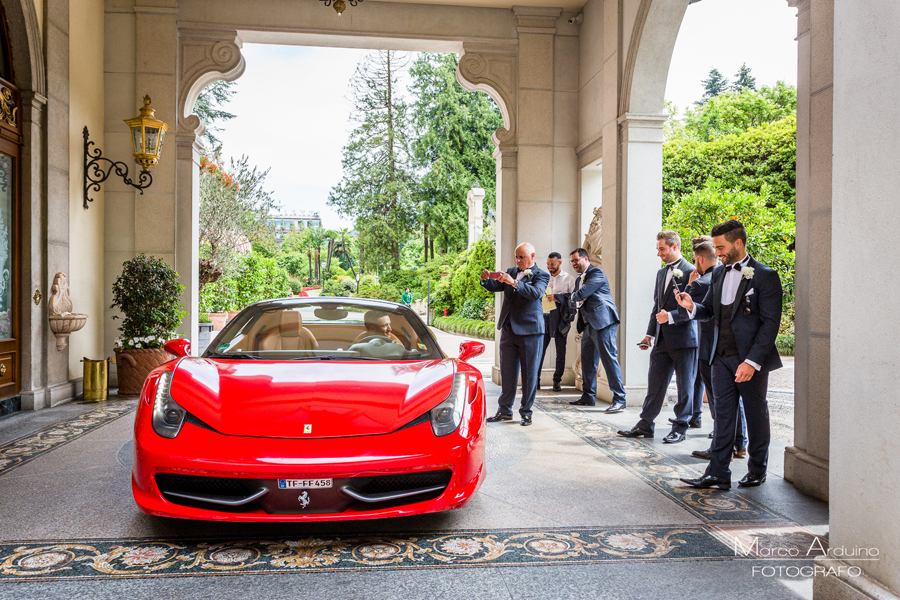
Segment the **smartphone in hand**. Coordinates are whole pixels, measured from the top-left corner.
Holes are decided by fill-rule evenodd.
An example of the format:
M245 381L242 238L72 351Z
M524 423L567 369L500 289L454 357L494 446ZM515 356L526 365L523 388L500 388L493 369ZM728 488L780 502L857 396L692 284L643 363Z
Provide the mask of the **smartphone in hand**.
M491 279L496 279L494 280L500 279L503 273L501 272L489 272L488 274L488 278Z

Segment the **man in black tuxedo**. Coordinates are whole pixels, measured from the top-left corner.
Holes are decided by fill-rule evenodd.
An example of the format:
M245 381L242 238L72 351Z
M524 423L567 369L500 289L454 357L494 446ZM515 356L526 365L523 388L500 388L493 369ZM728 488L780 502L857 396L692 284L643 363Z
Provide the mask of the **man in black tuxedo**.
M775 344L780 323L782 307L782 286L778 275L774 270L752 258L746 251L746 230L740 221L730 220L714 227L711 232L717 255L724 264L713 269L711 285L701 303L695 303L688 293L678 293L678 301L685 313L698 320L711 320L716 324L711 375L716 408L715 429L710 464L701 478L681 480L693 487L731 489L730 465L737 426L739 399L743 399L748 432L749 472L738 484L743 487L757 486L765 481L770 437L770 427L766 397L769 372L782 366Z
M678 401L675 408L676 419L672 423L672 429L663 439L663 443L679 443L685 439L687 429L691 426L699 427L699 423L691 422L693 402L692 398L698 348L697 327L687 315L680 312L675 294L687 288L689 275L694 271L694 267L682 257L680 251L681 239L674 231L662 231L657 234L657 255L666 264L657 272L653 303L647 334L640 344L641 348L647 350L653 343L648 376L648 391L643 406L640 420L631 430L618 430L618 435L631 438L642 437L654 437L655 419L660 413L672 376L676 374Z
M598 362L602 362L614 400L605 413L618 413L626 408L626 400L620 366L617 359L617 348L616 339L619 317L605 273L601 269L590 264L588 252L582 248L578 248L570 254L570 261L575 271L581 275L576 281L575 289L569 300L579 306L576 328L582 334L581 351L583 384L582 395L578 400L569 403L575 405L594 406L596 393Z
M535 251L531 243L523 243L515 249L517 267L511 268L494 280L486 269L481 274L481 285L490 292L503 292L504 296L497 326L501 331L500 349L501 391L498 412L486 420L492 422L512 420L512 407L514 403L520 368L522 373L522 395L520 413L522 426L532 425L532 410L540 369L541 352L544 333L544 320L541 300L549 281L548 273L538 268L534 261Z
M715 424L715 396L712 386L710 361L713 357L712 348L715 335L715 324L712 320L699 323L699 354L695 379L693 402L693 419L698 419L702 411L704 390L706 392L710 414ZM690 285L688 291L695 303L701 303L712 283L712 269L719 265L711 236L700 236L692 240L693 256L693 263L696 269L689 278ZM738 458L746 458L746 440L743 404L741 403L738 413L738 422L733 457ZM710 449L693 451L692 456L707 460L711 458L712 453ZM714 439L715 427L709 435L710 439Z

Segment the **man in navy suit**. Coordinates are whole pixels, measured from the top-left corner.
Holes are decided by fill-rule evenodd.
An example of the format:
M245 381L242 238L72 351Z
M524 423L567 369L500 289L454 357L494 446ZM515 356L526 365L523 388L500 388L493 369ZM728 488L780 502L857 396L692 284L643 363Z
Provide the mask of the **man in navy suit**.
M598 362L602 362L614 400L605 413L618 413L626 408L626 400L620 366L617 359L617 348L616 339L619 316L610 292L610 287L604 272L598 267L591 265L588 252L582 248L577 248L570 255L570 261L574 269L581 276L577 279L575 290L570 297L570 301L579 307L576 327L578 332L583 334L581 342L583 386L581 397L569 404L588 406L594 406L596 393Z
M717 255L724 264L713 269L711 286L701 302L695 303L688 293L678 293L678 301L685 313L698 320L711 320L716 324L711 375L716 406L715 429L710 463L703 476L696 479L681 479L688 485L699 488L731 489L731 461L739 408L739 399L743 399L748 433L749 473L738 483L742 487L758 486L765 481L770 437L770 427L766 397L769 372L782 366L775 344L781 318L782 304L782 286L778 275L774 270L752 258L746 251L746 230L740 221L730 220L714 227L711 233Z
M535 397L540 368L542 344L544 335L544 318L541 301L549 282L549 273L538 268L534 261L535 250L532 244L526 242L518 246L515 251L517 265L493 280L487 269L481 272L481 285L490 292L502 292L504 296L497 326L501 331L500 348L501 391L498 412L486 421L491 422L512 420L512 408L514 403L520 368L522 373L522 395L520 413L522 426L532 425L532 407Z
M648 391L643 406L640 420L631 430L618 430L618 435L631 438L642 437L654 437L655 419L660 413L672 376L676 374L678 401L675 408L676 419L672 423L672 429L663 439L663 443L678 443L684 441L691 420L693 404L692 400L694 377L698 349L697 328L688 315L679 312L679 307L675 294L687 288L689 275L694 271L694 267L683 258L680 252L681 238L673 231L662 231L657 234L657 255L666 265L657 271L653 305L646 337L640 342L640 348L647 350L653 343L648 376Z
M702 409L704 390L707 396L710 415L715 423L715 395L712 387L711 370L712 348L715 335L715 323L711 321L699 322L699 354L696 375L695 373L693 419L699 419ZM712 269L719 265L711 236L700 236L692 240L693 254L693 263L696 269L690 276L690 285L688 291L695 303L702 302L712 282ZM746 458L746 431L743 415L743 407L742 402L738 412L738 422L733 457L738 458ZM707 460L711 458L711 449L693 451L692 456ZM710 439L714 439L715 427L709 435Z

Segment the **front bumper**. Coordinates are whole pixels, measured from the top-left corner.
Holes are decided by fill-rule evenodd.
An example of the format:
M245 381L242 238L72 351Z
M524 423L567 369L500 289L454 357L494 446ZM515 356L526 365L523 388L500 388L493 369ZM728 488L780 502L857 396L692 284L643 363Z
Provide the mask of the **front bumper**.
M460 428L454 434L435 438L428 422L384 435L318 439L287 439L226 436L188 422L175 439L162 438L152 431L143 401L136 417L132 486L134 497L142 512L159 516L222 521L302 521L366 519L404 516L456 509L466 504L484 480L484 431L483 396L467 406ZM219 478L230 481L223 491L196 488L180 495L173 494L172 476L180 477L179 485L201 482L201 478ZM278 479L333 479L331 489L278 489ZM234 505L204 501L204 497L245 498L263 489L267 491L251 501ZM421 492L382 500L377 495L405 490ZM404 476L413 483L383 485L398 476ZM446 474L436 479L435 473Z

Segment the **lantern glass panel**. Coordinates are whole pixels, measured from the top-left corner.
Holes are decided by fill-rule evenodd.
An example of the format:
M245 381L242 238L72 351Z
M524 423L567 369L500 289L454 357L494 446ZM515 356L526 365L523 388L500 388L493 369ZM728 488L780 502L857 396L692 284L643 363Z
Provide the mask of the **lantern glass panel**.
M145 127L146 137L146 153L155 155L157 152L157 146L159 139L159 128L155 127Z
M165 129L161 129L159 130L158 139L158 145L156 148L155 155L156 153L157 157L160 155L161 147L163 143L163 138L166 130Z
M142 131L140 124L131 128L132 135L133 141L133 151L136 153L142 153L144 152L143 148Z

